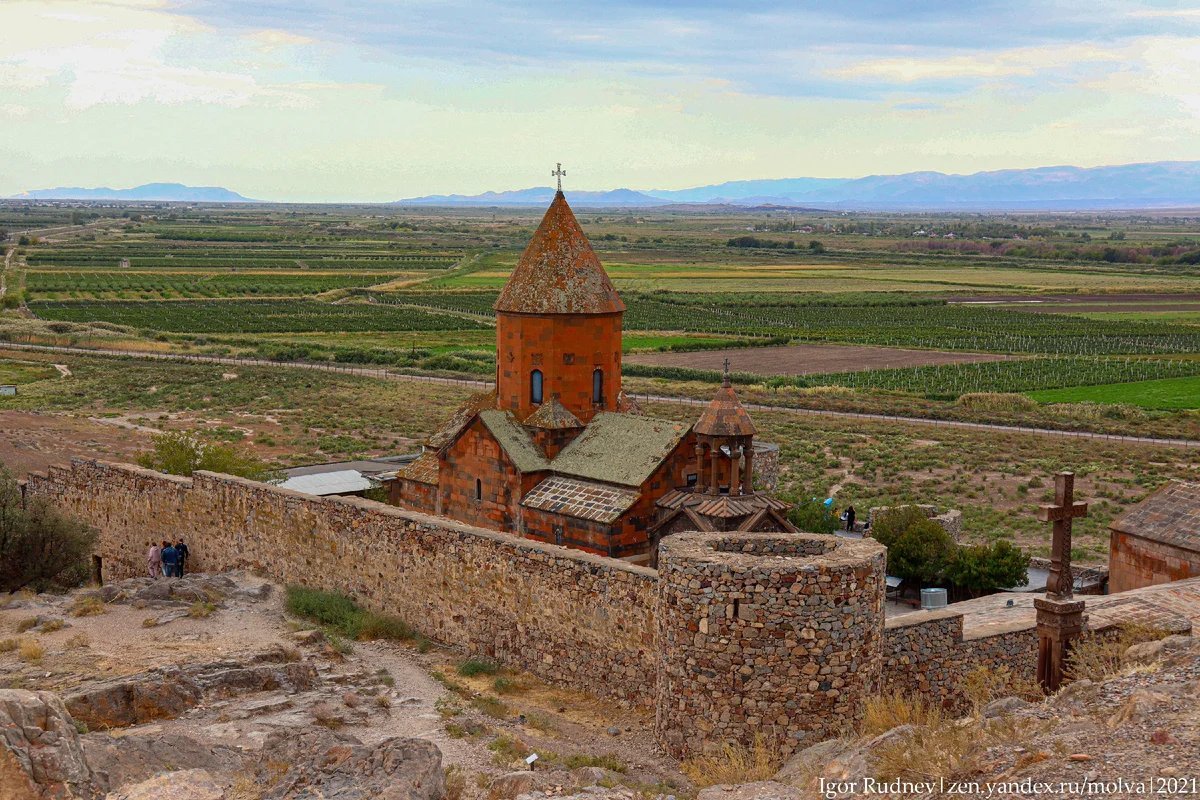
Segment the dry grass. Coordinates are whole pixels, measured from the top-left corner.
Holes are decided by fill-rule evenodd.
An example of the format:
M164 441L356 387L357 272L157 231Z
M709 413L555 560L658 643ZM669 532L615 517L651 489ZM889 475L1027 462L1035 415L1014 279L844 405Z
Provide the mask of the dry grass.
M444 776L445 778L445 789L444 800L463 800L467 787L467 782L466 775L460 766L456 765L452 765L445 768Z
M11 652L18 649L18 641L13 638L8 638L6 639L0 640L0 653Z
M1000 745L1028 748L1037 729L1037 722L1012 718L1002 718L985 723L970 719L955 720L945 719L939 724L917 726L910 735L901 737L878 748L875 769L876 777L882 780L898 779L920 781L957 779L977 773L986 761L988 748Z
M71 613L73 616L80 617L100 615L106 613L107 609L103 601L99 596L93 595L84 595L76 598L71 607Z
M45 654L45 649L41 643L35 639L27 638L20 641L18 648L19 655L22 660L31 663L37 663L41 661Z
M864 717L860 727L861 734L867 736L877 735L906 724L935 726L946 722L942 710L917 695L906 695L899 692L869 697L866 703Z
M45 633L49 633L61 630L65 627L66 624L64 620L60 618L53 618L43 623L40 627L41 632Z
M756 736L753 745L749 747L739 744L728 743L715 752L689 759L681 763L680 770L696 787L701 788L719 784L735 784L769 780L778 772L781 760L760 735Z
M962 687L963 691L972 705L973 713L978 716L983 707L995 700L1005 697L1015 696L1030 702L1038 702L1045 698L1044 692L1033 675L1018 675L1006 666L995 667L979 666L964 676Z
M142 620L141 625L144 628L152 628L157 626L157 617L147 617Z
M24 633L38 626L39 622L38 617L31 617L19 621L16 626L16 633Z
M206 618L210 616L217 610L217 606L210 602L195 602L189 609L188 616L192 618Z
M1125 651L1133 645L1161 639L1169 634L1165 630L1137 624L1127 624L1114 631L1087 631L1075 641L1067 657L1065 672L1071 680L1087 679L1097 682L1125 673L1129 666L1122 667L1122 658Z
M90 637L85 633L81 632L74 635L67 640L65 644L68 649L75 649L90 647Z

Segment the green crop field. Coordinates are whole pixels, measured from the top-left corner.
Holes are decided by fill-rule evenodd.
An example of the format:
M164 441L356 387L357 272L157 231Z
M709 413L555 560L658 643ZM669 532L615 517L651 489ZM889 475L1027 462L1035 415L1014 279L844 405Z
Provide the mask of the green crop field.
M1030 396L1042 403L1073 403L1086 402L1110 404L1126 404L1154 410L1200 409L1200 376L1185 377L1073 387L1031 392Z

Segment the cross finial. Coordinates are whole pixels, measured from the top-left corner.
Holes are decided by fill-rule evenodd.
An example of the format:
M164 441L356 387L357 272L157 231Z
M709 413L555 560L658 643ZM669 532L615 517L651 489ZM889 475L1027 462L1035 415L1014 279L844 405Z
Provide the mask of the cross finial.
M566 171L562 169L561 162L557 162L555 170L550 174L557 178L557 191L561 193L562 189L561 178L566 175Z
M725 357L723 365L723 386L728 388L731 384L730 377L730 361L728 357Z
M1087 503L1075 501L1073 495L1074 474L1070 472L1060 472L1055 477L1055 503L1041 506L1041 521L1053 522L1052 557L1050 574L1047 584L1047 592L1053 599L1070 600L1073 596L1073 577L1071 569L1071 539L1073 518L1087 516Z

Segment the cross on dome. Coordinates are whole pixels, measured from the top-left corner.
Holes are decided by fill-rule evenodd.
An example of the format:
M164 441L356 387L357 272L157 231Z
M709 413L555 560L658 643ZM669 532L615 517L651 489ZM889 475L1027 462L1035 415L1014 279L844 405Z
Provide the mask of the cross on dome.
M561 162L556 162L556 169L550 174L557 178L557 191L562 192L561 178L567 174L561 167Z

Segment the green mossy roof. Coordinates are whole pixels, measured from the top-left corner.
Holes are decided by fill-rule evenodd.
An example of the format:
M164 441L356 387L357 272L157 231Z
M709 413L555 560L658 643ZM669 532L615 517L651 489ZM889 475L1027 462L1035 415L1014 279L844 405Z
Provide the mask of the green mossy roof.
M550 467L555 473L626 486L640 486L675 448L689 430L689 425L647 417L609 412L602 412L594 417L582 433L555 458Z
M511 412L494 409L479 411L479 417L494 437L517 469L523 473L543 471L550 468L550 464L522 426Z

